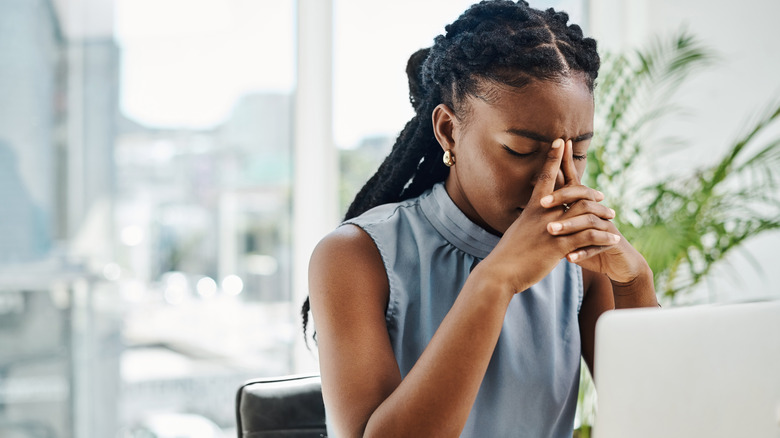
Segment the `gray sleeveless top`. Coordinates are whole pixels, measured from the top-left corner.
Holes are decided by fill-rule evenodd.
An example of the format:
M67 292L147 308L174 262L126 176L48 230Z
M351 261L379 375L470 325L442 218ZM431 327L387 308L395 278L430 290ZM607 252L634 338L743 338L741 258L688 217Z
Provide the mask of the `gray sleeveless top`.
M581 269L563 259L550 274L529 289L514 296L510 303L498 342L461 437L557 437L571 437L577 400L581 352L578 314L583 295ZM358 226L367 232L376 244L386 269L390 287L386 321L395 356L403 378L410 371L451 307L471 270L490 253L500 240L469 220L448 196L442 182L419 197L398 203L379 206L348 222Z

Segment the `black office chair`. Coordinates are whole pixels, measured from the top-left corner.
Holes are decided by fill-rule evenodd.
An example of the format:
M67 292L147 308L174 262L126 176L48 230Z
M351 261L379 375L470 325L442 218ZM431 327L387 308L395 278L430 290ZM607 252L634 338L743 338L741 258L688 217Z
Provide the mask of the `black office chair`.
M305 375L258 379L249 381L238 389L236 404L237 428L238 438L322 438L327 436L324 405L321 390L321 381L319 375Z

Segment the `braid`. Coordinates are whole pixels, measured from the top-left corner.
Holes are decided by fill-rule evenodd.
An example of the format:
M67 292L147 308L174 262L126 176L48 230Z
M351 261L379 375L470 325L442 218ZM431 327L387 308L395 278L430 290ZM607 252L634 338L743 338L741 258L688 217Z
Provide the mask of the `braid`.
M438 102L426 94L422 81L422 64L428 57L431 49L421 49L414 53L410 58L406 68L410 92L409 99L416 112L415 116L409 121L399 135L390 153L382 163L377 171L359 191L346 213L345 219L351 219L376 206L409 198L418 195L437 182L443 181L448 173L448 168L442 164L441 158L443 153L433 133L431 114ZM410 190L413 186L419 193L413 194ZM439 167L434 165L438 158Z
M460 119L468 116L463 104L468 96L480 96L490 99L490 89L484 86L487 82L521 88L533 81L562 81L574 76L583 78L590 91L594 89L600 63L595 40L583 36L582 30L577 24L568 24L569 15L551 8L543 11L531 8L526 1L485 0L470 7L453 23L445 27L445 33L436 37L432 47L415 52L410 58L406 70L409 81L410 102L416 113L399 134L391 151L377 171L360 190L347 210L345 219L353 218L376 206L416 197L447 177L449 170L442 162L443 151L433 134L432 111L439 103L449 106ZM309 302L308 297L302 308L304 337L308 320Z
M409 181L415 174L426 152L433 149L431 142L437 145L429 118L427 123L422 123L422 117L418 114L410 120L400 134L390 153L380 165L378 170L359 191L355 199L348 209L346 215L347 219L358 216L374 206L397 201ZM440 155L442 151L438 147Z

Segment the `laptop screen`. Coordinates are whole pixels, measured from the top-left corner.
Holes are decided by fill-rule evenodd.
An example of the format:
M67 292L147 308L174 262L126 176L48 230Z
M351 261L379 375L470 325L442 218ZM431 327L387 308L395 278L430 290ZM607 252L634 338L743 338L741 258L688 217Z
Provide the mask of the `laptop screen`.
M780 300L750 303L696 306L667 309L632 309L611 311L604 314L597 323L594 379L599 403L593 433L595 438L756 437L780 437Z

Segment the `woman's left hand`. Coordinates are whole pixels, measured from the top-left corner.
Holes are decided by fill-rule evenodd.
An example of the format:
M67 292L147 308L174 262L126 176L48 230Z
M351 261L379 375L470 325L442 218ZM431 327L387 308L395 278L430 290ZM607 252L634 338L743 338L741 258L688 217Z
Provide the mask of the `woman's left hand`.
M597 223L606 231L621 236L620 242L606 249L591 247L580 248L570 253L566 257L569 261L591 271L604 273L613 281L627 284L648 271L647 263L640 253L626 240L611 221L615 216L615 211L599 203L604 199L602 195L595 199L588 197L593 191L582 184L574 164L571 141L567 141L561 166L565 185L541 200L542 207L563 209L560 219L548 224L546 229L551 235L558 236L568 235L591 228Z

